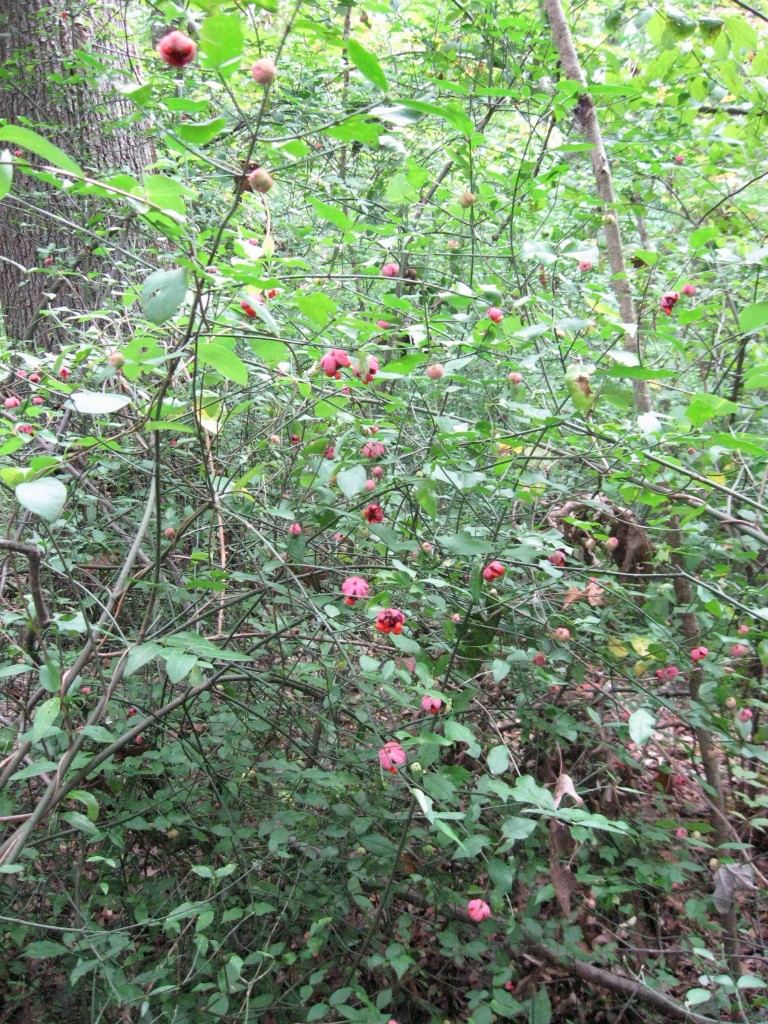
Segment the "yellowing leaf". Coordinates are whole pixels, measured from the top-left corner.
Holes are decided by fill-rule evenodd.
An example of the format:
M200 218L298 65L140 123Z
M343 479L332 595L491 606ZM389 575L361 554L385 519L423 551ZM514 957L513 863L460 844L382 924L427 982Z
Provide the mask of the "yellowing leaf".
M611 654L616 657L623 658L628 656L629 652L628 648L616 640L610 640L608 644L608 649Z
M630 643L634 651L641 657L646 657L649 653L649 647L651 642L650 638L644 637L634 637L630 639Z

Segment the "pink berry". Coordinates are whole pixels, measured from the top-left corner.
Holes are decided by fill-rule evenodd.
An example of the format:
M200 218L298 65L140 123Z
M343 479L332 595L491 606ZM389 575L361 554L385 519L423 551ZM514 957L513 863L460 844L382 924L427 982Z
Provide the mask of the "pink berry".
M547 657L543 653L539 652L534 655L532 660L533 664L539 667L544 667L547 663Z
M391 263L387 263L382 266L381 271L382 276L393 278L398 276L400 272L399 264L393 262Z
M750 631L750 627L745 624L741 624L738 626L737 633L743 636L748 635Z
M745 708L740 711L738 716L740 721L745 723L750 721L753 717L753 713L751 709Z
M605 547L607 551L613 551L619 546L619 542L618 538L614 537L609 537L605 542Z
M62 367L59 372L59 375L62 380L65 381L67 380L70 374L70 370L66 367Z
M470 900L467 906L467 912L472 921L479 923L490 917L491 913L490 908L486 902L480 899Z
M662 296L659 303L661 311L667 316L671 315L673 309L679 298L679 293L675 291L668 291Z
M438 362L427 367L426 374L430 380L438 380L444 376L444 366Z
M376 481L373 479L369 479L365 481L364 489L369 492L374 490L376 486Z
M564 642L570 639L571 635L569 630L564 627L559 627L554 630L554 635L557 640L561 642Z
M379 466L374 466L371 470L371 477L375 480L379 480L383 477L384 471L383 467Z
M302 528L301 523L295 522L290 525L288 532L292 536L299 536L302 532Z
M453 623L459 623L463 620L461 614L457 613L453 613L451 616L451 619Z
M163 61L171 66L178 67L184 67L195 59L197 49L196 45L190 38L180 31L173 31L162 38L158 44L157 51Z
M560 568L564 567L567 559L566 554L562 549L558 549L546 559L554 566Z
M31 383L39 383L41 379L40 375L37 373L31 373L28 378Z
M253 79L257 84L266 86L272 83L275 79L277 75L277 69L273 60L269 58L261 58L252 65L251 72Z
M265 194L271 190L274 185L274 180L270 174L263 168L259 167L250 172L247 177L248 182L252 190L257 193Z
M682 839L688 837L688 831L684 827L680 827L676 829L675 834L676 837Z
M245 300L241 300L240 305L247 317L251 318L255 318L257 314L254 308Z
M696 294L696 288L692 283L687 283L682 286L681 291L682 294L688 296L692 296Z
M585 273L591 270L593 265L590 260L581 260L578 264L578 270Z
M490 307L487 312L486 316L494 323L500 323L503 318L503 312L500 308L496 307Z
M19 397L11 396L4 400L4 407L8 409L15 408L21 404Z
M54 261L53 257L51 256L47 256L43 261L43 262L45 266L49 266L53 265Z
M80 692L85 695L89 695L92 691L91 687L89 686L82 686Z
M430 695L424 695L421 700L421 706L424 711L431 714L437 714L442 707L443 703L441 699L429 696Z
M508 380L515 385L519 385L523 383L523 375L517 371L513 371L508 374Z
M387 329L390 327L390 323L384 320L376 320L376 326L381 329Z
M449 239L446 244L449 249L454 250L458 250L460 246L459 241L454 239Z
M368 598L370 591L370 584L363 578L353 576L346 579L342 582L341 588L342 592L345 596L345 603L350 606L353 606L357 600Z
M702 646L694 648L691 652L690 656L694 663L698 663L700 661L706 658L709 652L707 647Z
M388 741L379 752L379 762L383 770L387 771L393 774L397 774L397 767L406 763L406 755L400 744L395 741Z
M731 656L737 658L741 658L745 656L749 653L749 649L745 644L738 643L731 646L730 651Z
M674 158L674 163L681 166L684 162L685 158L683 154L676 154Z
M492 561L485 566L482 572L483 578L487 581L492 581L503 576L506 570L504 566L498 561Z

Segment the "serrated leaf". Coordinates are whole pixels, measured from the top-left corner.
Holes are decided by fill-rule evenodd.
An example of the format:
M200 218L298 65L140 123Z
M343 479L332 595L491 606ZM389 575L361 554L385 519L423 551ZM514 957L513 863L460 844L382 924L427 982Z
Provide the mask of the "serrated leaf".
M652 736L654 729L656 720L654 715L644 708L640 708L631 714L628 722L629 734L634 743L639 746L643 744Z
M187 286L187 275L184 269L179 268L174 270L159 270L154 272L143 282L141 298L142 308L144 315L150 322L159 325L174 316L181 304L186 294Z
M375 55L366 49L354 39L349 39L347 46L347 50L349 58L358 70L373 84L383 91L387 91L388 85L386 76Z
M531 1000L529 1008L528 1024L550 1024L552 1017L552 1011L550 999L546 988L542 987L536 991Z
M15 488L16 498L23 507L49 522L55 522L59 517L67 499L67 488L60 480L50 477L19 484Z
M112 415L130 404L130 398L124 395L108 393L84 391L72 393L70 399L76 411L84 415Z
M198 361L205 365L212 367L226 379L238 384L246 385L248 380L248 370L246 364L234 352L223 346L212 343L199 344L197 351Z
M358 465L340 471L337 476L337 483L343 494L349 499L353 498L364 490L367 477L365 469L362 466Z

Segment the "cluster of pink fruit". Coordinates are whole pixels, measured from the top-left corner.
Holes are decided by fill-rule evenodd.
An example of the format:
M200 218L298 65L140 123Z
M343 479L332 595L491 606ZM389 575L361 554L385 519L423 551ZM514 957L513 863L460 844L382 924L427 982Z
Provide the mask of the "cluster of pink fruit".
M340 369L352 367L353 374L366 383L372 382L379 369L379 362L377 356L369 356L359 359L353 367L348 353L341 349L332 349L325 353L318 363L326 376L330 378L341 379Z

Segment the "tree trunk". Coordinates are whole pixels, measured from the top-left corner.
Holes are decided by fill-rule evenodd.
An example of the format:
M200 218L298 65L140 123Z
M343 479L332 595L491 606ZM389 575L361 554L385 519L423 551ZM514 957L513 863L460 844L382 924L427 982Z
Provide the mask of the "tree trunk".
M107 169L138 175L154 158L153 147L137 124L128 122L135 109L117 94L108 78L112 67L136 75L137 63L121 6L109 0L85 4L51 4L49 0L0 0L0 116L12 124L31 128L59 146L87 170L99 174ZM98 307L114 283L114 270L126 260L121 250L137 245L141 226L134 213L97 197L72 197L21 171L26 162L33 167L42 161L22 150L15 168L12 192L0 202L0 307L7 336L18 341L27 340L51 348L64 339L67 317ZM85 63L77 51L86 51L105 66L105 73Z

